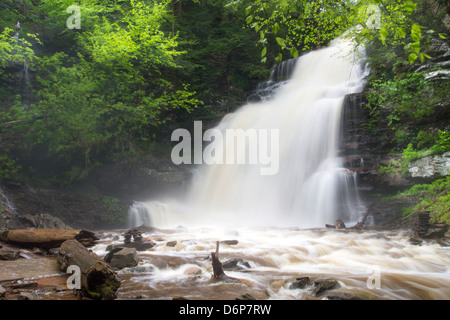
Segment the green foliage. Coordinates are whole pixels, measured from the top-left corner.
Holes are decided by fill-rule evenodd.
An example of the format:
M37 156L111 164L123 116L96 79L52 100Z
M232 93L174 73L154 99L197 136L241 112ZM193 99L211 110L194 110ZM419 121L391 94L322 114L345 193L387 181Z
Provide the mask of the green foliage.
M379 107L393 110L389 116L389 126L399 122L401 116L405 116L413 118L420 118L428 116L434 112L433 105L438 103L444 97L436 92L435 88L431 86L427 86L424 81L424 73L414 73L400 74L392 80L388 80L383 78L373 79L370 83L373 89L367 96L370 108L374 110Z
M246 17L245 21L248 27L254 30L260 37L259 42L262 47L261 56L262 62L266 62L267 58L268 48L272 47L272 42L278 44L278 50L276 61L281 62L284 51L289 56L295 58L299 57L299 52L314 49L325 46L332 40L349 28L350 24L348 12L350 6L348 3L324 0L318 1L307 1L277 0L269 1L259 0L257 1L234 1L228 4L241 12L245 12Z
M107 215L101 217L106 222L122 224L126 221L128 211L126 207L123 205L119 199L112 197L108 197L104 196L99 199L103 207L106 211Z
M82 26L81 30L68 30L65 23L69 15L66 10L72 1L45 1L38 9L47 16L48 24L53 32L61 34L63 44L67 41L72 41L67 53L60 51L45 54L34 61L33 101L26 107L22 103L11 105L4 114L4 118L15 124L8 129L14 134L18 145L26 144L30 155L38 150L54 162L59 172L59 179L63 184L86 178L91 170L102 161L114 159L118 155L142 148L153 138L159 127L165 124L177 112L191 113L201 103L187 83L172 81L179 68L176 59L186 52L177 50L178 44L176 35L168 35L161 27L171 16L167 8L170 1L151 2L137 1L85 1L81 4ZM33 56L29 43L23 41L15 58L29 61ZM13 50L2 43L0 45L6 51ZM11 42L8 32L2 37Z
M14 34L14 30L9 28L5 28L1 34L0 32L0 77L4 74L4 69L9 65L16 64L31 63L35 57L34 52L31 48L31 43L23 38L15 40ZM28 37L37 40L36 36L28 33Z
M437 180L429 184L421 184L415 185L409 189L396 195L396 198L408 197L416 201L416 205L402 210L405 216L419 209L424 208L431 213L430 215L433 221L450 223L449 219L450 217L450 192L444 192L450 188L450 177Z

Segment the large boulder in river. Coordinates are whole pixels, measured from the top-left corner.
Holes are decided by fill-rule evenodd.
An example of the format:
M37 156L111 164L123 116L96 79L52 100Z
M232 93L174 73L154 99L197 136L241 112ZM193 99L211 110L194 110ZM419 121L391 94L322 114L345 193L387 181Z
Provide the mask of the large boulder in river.
M104 261L108 262L113 269L121 269L125 268L134 267L138 265L139 260L137 256L137 253L135 248L116 248L120 250L114 250L109 253L112 253L110 257L105 257Z

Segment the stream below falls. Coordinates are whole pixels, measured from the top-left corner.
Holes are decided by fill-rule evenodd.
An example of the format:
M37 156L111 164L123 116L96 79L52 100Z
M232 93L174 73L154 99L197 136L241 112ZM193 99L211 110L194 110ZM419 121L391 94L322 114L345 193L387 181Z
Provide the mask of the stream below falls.
M157 245L147 251L139 252L139 267L122 269L118 272L123 282L117 293L120 299L170 299L179 296L189 299L209 300L214 299L226 300L249 294L257 299L326 299L328 295L313 296L311 285L301 289L292 289L292 281L301 277L338 280L340 287L324 293L345 293L365 299L450 299L450 248L434 242L417 245L410 243L410 234L406 231L361 231L318 229L303 230L297 229L235 227L231 228L207 227L193 229L180 227L173 229L158 230L151 233L144 233L144 237L150 237ZM210 253L216 250L216 241L220 241L219 257L224 266L225 274L240 280L232 282L214 280ZM110 232L93 250L100 256L107 254L106 247L110 243L120 244L123 239L121 235L117 241L110 240L117 234ZM226 262L235 258L239 261L232 270L225 268Z

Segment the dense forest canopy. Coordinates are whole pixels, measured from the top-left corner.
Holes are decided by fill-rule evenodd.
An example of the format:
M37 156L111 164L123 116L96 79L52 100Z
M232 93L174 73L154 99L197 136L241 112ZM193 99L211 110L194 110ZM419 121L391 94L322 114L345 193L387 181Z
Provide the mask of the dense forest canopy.
M398 143L395 152L419 153L423 149L444 152L450 149L449 128L442 127L415 132L410 125L407 133L401 123L422 120L440 111L434 107L448 108L448 81L431 86L424 84L423 74L411 71L411 67L426 63L433 58L430 51L433 41L447 41L449 4L444 0L301 0L236 0L140 0L35 0L5 1L0 3L0 96L2 101L0 111L0 180L13 179L20 175L67 184L87 177L92 169L103 164L154 152L167 141L171 131L178 126L188 126L192 119L216 119L245 101L246 94L254 88L257 82L266 78L273 63L300 56L303 52L326 46L332 40L345 32L357 42L367 46L372 70L370 83L369 107L373 109L374 122L367 127L376 126L377 112L386 111Z

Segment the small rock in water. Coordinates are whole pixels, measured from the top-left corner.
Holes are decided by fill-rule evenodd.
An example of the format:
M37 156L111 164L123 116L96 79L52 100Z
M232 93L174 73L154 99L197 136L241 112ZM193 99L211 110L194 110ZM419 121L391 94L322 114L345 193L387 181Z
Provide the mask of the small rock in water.
M188 268L184 271L185 276L186 275L197 275L202 273L202 272L201 268L193 266Z
M238 300L258 300L250 294L246 293L247 294L244 294L240 296L237 298L235 299Z
M326 291L336 289L340 287L339 281L326 279L316 280L312 285L313 287L311 293L313 296L317 296Z
M250 264L247 262L245 262L241 259L234 258L236 259L232 259L228 260L222 264L223 268L226 269L242 268L243 267L247 268L251 268Z
M20 258L20 254L22 254L18 251L3 250L1 251L0 252L0 260L4 260L8 261L12 260L16 260Z
M174 241L170 241L166 243L166 246L169 247L175 247L177 245L177 241L176 240Z
M222 241L219 242L225 244L230 245L236 245L238 244L238 240L224 240Z
M308 277L299 277L301 278L297 278L294 282L293 281L290 288L293 289L303 289L310 284L310 278Z
M4 296L6 292L6 290L1 284L0 286L0 298Z
M367 300L367 297L365 297L361 295L354 294L342 292L337 292L329 294L325 297L329 300Z

